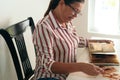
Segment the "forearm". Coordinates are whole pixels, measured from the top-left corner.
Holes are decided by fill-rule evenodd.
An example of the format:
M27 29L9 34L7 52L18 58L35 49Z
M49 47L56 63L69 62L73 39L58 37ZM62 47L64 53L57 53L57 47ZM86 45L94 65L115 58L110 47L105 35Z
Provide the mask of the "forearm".
M54 62L51 68L51 69L53 73L64 74L68 74L72 72L81 71L82 71L84 66L83 65L82 63L63 63L55 62L55 64Z
M85 73L89 75L95 76L98 75L98 74L103 72L103 70L97 66L93 65L94 64L84 63L64 63L54 62L51 68L52 72L58 74L68 74L72 72L76 72L80 71Z

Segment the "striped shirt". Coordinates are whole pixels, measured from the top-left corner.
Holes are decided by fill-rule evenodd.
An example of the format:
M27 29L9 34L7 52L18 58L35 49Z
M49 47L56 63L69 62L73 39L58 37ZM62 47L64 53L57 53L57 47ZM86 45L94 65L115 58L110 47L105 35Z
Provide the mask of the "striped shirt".
M75 53L76 55L76 49L79 47L85 47L86 45L86 40L82 37L78 37L74 28L71 23L67 23L67 28L63 28L62 25L59 24L52 13L52 11L50 11L48 15L37 23L36 27L34 31L33 38L33 42L36 48L37 54L36 60L35 75L35 80L40 79L38 78L43 78L52 77L56 78L60 80L66 80L67 75L63 74L55 74L51 71L51 67L52 65L55 61L58 62L69 63L76 62L76 58Z

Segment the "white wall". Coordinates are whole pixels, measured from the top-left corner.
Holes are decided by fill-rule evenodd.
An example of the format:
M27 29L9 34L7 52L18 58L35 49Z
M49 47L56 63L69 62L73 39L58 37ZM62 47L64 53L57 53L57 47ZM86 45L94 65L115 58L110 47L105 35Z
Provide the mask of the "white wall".
M42 17L48 6L49 0L0 0L0 25L1 23L4 24L1 22L8 23L9 21L9 25L12 24L13 24L17 21L19 21L28 17L31 16L34 18L35 22L37 21Z
M0 0L0 28L4 28L12 24L16 24L15 23L25 19L30 16L33 17L33 18L35 22L35 24L36 24L38 20L42 18L44 13L46 10L48 6L48 4L50 0ZM0 35L0 80L17 80L15 74L16 76L15 71L13 65L12 60L7 47L6 46L2 37Z

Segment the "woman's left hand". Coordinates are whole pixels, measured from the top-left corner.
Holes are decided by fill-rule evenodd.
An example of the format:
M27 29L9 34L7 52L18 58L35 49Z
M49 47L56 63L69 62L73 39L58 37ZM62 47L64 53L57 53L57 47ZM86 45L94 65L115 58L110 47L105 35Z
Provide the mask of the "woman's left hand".
M88 40L88 42L94 42L105 43L112 43L113 45L113 41L111 40L94 40L90 39L92 40Z
M113 41L111 40L97 40L97 42L104 43L112 43L113 45Z

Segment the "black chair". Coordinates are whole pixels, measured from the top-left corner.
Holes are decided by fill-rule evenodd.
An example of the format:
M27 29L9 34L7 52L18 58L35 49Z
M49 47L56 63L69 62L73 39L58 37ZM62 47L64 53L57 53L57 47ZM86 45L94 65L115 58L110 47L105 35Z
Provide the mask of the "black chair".
M7 44L11 54L15 68L18 79L19 80L30 80L28 79L32 77L34 73L34 69L32 67L29 56L27 50L26 42L25 41L25 37L24 33L27 31L25 30L29 28L26 27L31 27L28 29L32 30L30 31L32 35L34 28L35 28L33 19L30 17L28 18L23 21L17 23L13 25L8 27L5 29L0 29L0 33L5 40ZM33 55L35 55L34 52Z

